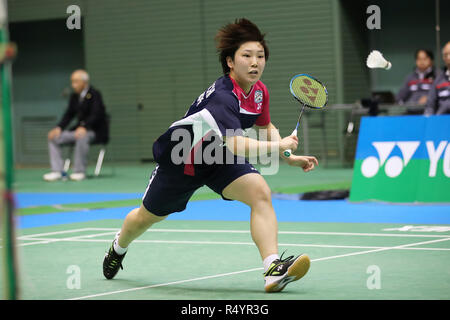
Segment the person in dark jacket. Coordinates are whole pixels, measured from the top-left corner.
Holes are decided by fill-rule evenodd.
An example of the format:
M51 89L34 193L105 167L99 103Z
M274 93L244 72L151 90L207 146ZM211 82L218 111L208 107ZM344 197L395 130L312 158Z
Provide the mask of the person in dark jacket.
M74 144L74 166L73 173L69 176L71 180L79 181L84 179L87 165L88 155L90 144L97 142L100 143L106 143L108 139L107 117L104 104L103 103L101 93L89 84L89 74L84 70L75 70L71 76L71 84L73 91L70 97L69 104L62 118L56 127L49 131L48 136L48 144L51 168L51 172L44 175L43 178L47 181L55 181L61 179L63 175L63 161L61 153L61 146L69 144ZM75 125L68 129L67 128L74 118L76 121Z
M442 51L443 61L444 59L445 66L442 73L437 77L433 83L427 99L427 104L424 113L426 115L433 115L450 114L450 40L444 47Z
M398 104L422 105L426 105L428 93L434 80L438 74L433 65L434 56L431 51L424 49L418 49L415 53L416 69L407 76L403 85L397 95L396 99ZM407 112L411 114L415 112ZM420 111L421 114L424 111Z

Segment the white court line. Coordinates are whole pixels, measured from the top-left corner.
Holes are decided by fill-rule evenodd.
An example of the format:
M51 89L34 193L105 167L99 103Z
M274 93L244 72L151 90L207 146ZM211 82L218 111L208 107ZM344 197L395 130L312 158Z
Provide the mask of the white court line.
M44 233L19 237L21 239L35 242L21 244L18 246L26 246L38 244L45 244L63 241L70 242L70 241L81 242L111 242L111 240L104 239L98 240L88 240L88 239L101 236L114 234L119 230L116 228L83 228L63 231ZM218 245L254 245L254 242L235 242L213 241L172 240L140 240L138 239L133 242L140 243L155 243L178 244L195 244ZM316 247L329 248L371 249L379 249L390 248L392 247L369 246L334 245L302 244L279 243L280 246ZM146 232L199 232L203 231L207 233L214 233L215 231L219 231L222 233L243 233L247 234L251 231L244 230L209 230L199 229L195 230L189 229L150 229ZM110 230L107 232L70 237L68 238L43 238L37 236L70 233L84 231L105 231ZM405 248L409 250L449 251L450 249L444 248ZM289 234L293 232L288 231Z
M111 240L88 240L86 239L107 235L113 235L120 229L114 228L83 228L61 231L35 234L19 237L20 240L35 241L33 242L19 244L19 246L27 246L41 244L46 244L64 241L68 242L72 241L83 242L111 242ZM230 242L216 241L164 240L138 240L133 241L137 243L155 243L178 244L195 244L218 245L254 245L254 242ZM173 232L204 233L232 233L249 234L251 231L243 230L232 230L178 229L148 229L147 232ZM367 246L333 245L301 244L279 243L280 246L316 247L331 248L369 249L384 249L393 247ZM110 230L106 232L94 234L76 236L67 238L43 238L40 236L51 235L55 235L78 232L85 231L105 231ZM410 250L439 251L449 251L450 249L444 248L404 248ZM438 235L408 235L388 234L388 236L392 236L435 237L441 238L446 236ZM285 231L281 231L278 233L297 234L303 234L306 232ZM307 232L309 234L329 234L325 232ZM351 233L351 235L372 235L374 234L356 233ZM350 233L337 233L333 232L332 234L343 235L347 235ZM376 234L384 237L386 234Z
M67 230L59 231L44 233L32 234L28 235L24 235L17 237L17 240L34 241L36 242L30 242L22 244L18 244L18 246L26 246L40 244L48 244L54 242L58 242L59 240L53 238L39 241L35 241L35 237L37 236L54 235L70 233L86 231L93 231L93 229L91 228L82 228L78 229L71 229ZM1 249L3 247L1 246L0 246Z
M189 282L209 279L227 276L243 273L261 270L264 269L260 267L256 268L239 271L208 276L190 279L171 282L140 287L133 288L98 294L86 296L76 298L66 299L67 300L79 300L108 295L133 291L145 289L158 287L171 285L184 283Z
M39 244L45 244L64 241L80 241L81 239L90 238L107 235L111 235L117 233L115 232L111 231L107 232L96 234L83 235L66 238L51 238L33 237L29 236L24 240L32 241L36 241L34 242L24 243L17 245L20 246L27 246ZM101 240L106 242L110 242L113 240ZM96 240L87 240L93 242Z
M450 236L449 238L432 240L415 243L402 245L393 247L382 248L373 250L364 251L353 253L346 254L327 257L319 258L311 261L321 261L333 259L343 257L358 255L369 253L385 251L395 249L399 249L411 247L421 245L438 242L441 242L450 240Z
M177 281L159 284L139 287L102 293L79 297L68 299L66 300L80 300L109 295L140 290L157 287L167 286L171 285L196 281L221 277L238 274L256 271L264 269L260 267L261 268L256 268L239 271L208 276L196 278ZM311 262L315 262L334 259L346 257L371 253L376 252L384 251L401 248L439 242L446 241L450 240L450 236L449 238L432 240L397 246L371 250L357 252L320 258L311 260Z
M416 234L395 234L389 233L359 233L337 232L317 232L295 231L278 231L278 234L287 234L310 235L326 235L349 236L368 236L391 237L414 237L437 238L445 238L450 237L450 235ZM168 229L153 228L146 231L149 232L168 232L191 233L238 233L243 234L250 233L250 230L222 230L200 229ZM96 231L115 230L119 230L114 228L90 228Z
M246 245L255 246L254 242L240 242L218 241L203 241L181 240L140 240L138 239L133 241L133 243L152 243L175 244L190 244L213 245ZM37 241L36 243L57 242L59 241L64 242L96 242L109 243L112 241L108 239L86 239L98 236L113 234L112 232L107 232L109 233L79 236L68 238L61 238L57 239L51 238L37 238L29 239ZM329 245L294 243L279 243L278 246L307 247L332 248L366 249L392 249L392 247L374 246L363 246L341 245ZM450 248L408 248L393 248L397 250L412 250L435 251L450 251ZM29 245L27 242L24 246Z
M359 233L337 232L317 232L295 231L278 231L278 234L286 234L309 235L325 235L348 236L366 236L389 237L413 237L436 238L448 238L450 235L417 234L403 234L381 233ZM166 232L189 233L234 233L247 234L251 232L248 230L222 230L200 229L167 229L153 228L146 231L147 232ZM19 240L28 240L28 238L33 238L42 236L87 231L108 231L108 230L117 232L121 228L82 228L80 229L74 229L62 231L25 235L18 237Z
M16 238L22 240L27 240L27 238L31 237L33 238L37 236L57 235L62 234L78 232L87 231L97 231L97 229L95 228L82 228L78 229L72 229L60 231L51 232L34 234L27 235L23 235Z

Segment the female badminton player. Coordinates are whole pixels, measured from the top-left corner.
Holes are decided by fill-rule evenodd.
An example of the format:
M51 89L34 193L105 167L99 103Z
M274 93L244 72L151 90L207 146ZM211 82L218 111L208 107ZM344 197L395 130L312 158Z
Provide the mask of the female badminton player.
M184 210L192 194L205 184L225 200L237 200L249 206L251 210L250 227L252 238L256 245L263 260L265 288L265 292L277 292L283 290L288 283L302 278L309 270L310 260L306 254L284 258L278 255L277 220L271 201L271 191L264 178L244 157L252 152L265 152L270 153L272 149L290 165L301 167L306 173L319 164L315 157L294 155L287 157L282 154L285 149L297 149L298 140L296 136L281 137L275 127L271 122L269 110L269 95L266 87L260 80L269 56L269 51L262 33L254 23L243 18L221 28L216 35L217 48L224 75L216 80L210 87L195 100L183 118L175 122L153 144L153 153L157 165L151 176L140 207L133 210L127 215L121 228L104 258L103 267L104 276L108 279L112 279L122 267L122 261L125 256L130 243L154 224L164 219L170 214ZM203 161L189 161L197 158L196 150L206 150L198 145L211 143L213 135L220 140L224 158L234 160L220 163L207 164ZM179 143L180 133L188 133L191 141L181 163L173 160L179 152L173 152ZM242 131L254 126L259 129L267 129L267 141L257 140L243 135ZM199 123L208 130L197 130Z

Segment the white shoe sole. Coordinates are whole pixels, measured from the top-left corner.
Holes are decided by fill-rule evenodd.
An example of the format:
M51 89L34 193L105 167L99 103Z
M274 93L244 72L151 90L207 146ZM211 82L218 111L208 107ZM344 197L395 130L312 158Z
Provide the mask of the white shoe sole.
M73 177L69 177L71 181L81 181L86 179L86 177L81 177L83 178L75 177L77 178Z
M310 260L307 255L303 254L304 255L300 255L288 269L285 275L277 277L276 276L272 277L267 277L265 287L265 291L269 293L274 292L278 292L282 291L287 284L291 282L296 281L302 278L308 271L310 267Z
M44 176L43 180L49 182L53 182L57 181L62 180L62 177L56 178L45 178Z

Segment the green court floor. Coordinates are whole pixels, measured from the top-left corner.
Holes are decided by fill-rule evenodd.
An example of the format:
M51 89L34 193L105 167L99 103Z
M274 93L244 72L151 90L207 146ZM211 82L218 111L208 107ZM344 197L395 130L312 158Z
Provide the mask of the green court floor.
M131 192L144 192L152 172L156 165L155 163L147 163L143 164L114 164L116 165L106 164L102 169L100 177L94 178L92 174L94 169L91 165L88 169L89 178L81 182L65 181L60 181L49 183L42 180L42 175L50 170L46 168L27 168L16 170L14 187L16 192L94 192L120 192L124 193ZM272 191L290 193L329 189L350 188L353 173L353 169L349 168L325 168L319 165L316 169L308 173L304 173L301 168L289 166L281 162L276 174L264 175L264 177ZM212 197L218 197L209 188L205 187L198 190L195 194L203 194L210 193Z
M133 242L123 263L124 267L113 280L106 280L102 273L102 263L104 255L122 224L122 219L109 219L17 229L20 285L20 299L113 299L162 300L247 300L370 299L450 299L450 230L448 226L438 231L399 231L405 224L383 223L279 222L279 252L286 250L285 256L307 253L312 262L309 273L302 279L287 286L283 292L275 294L264 293L262 261L250 235L249 221L166 220L156 225ZM15 173L15 192L38 194L43 193L56 194L55 205L70 193L143 193L155 164L105 166L100 177L79 182L63 181L52 183L42 182L42 175L48 170L44 168L19 169ZM276 175L264 176L273 192L298 193L310 191L351 188L352 169L319 168L305 175L300 169L282 165ZM136 199L86 203L69 203L55 208L54 204L22 207L17 210L18 216L33 215L39 218L41 214L69 211L80 206L88 210L99 208L116 208L137 205ZM205 187L195 193L192 200L213 199L221 197Z
M248 222L228 221L196 221L166 220L156 225L132 244L123 263L124 267L113 280L106 280L102 274L102 258L122 222L115 219L81 223L23 229L19 231L20 282L22 299L194 299L279 299L290 300L319 299L450 299L450 232L424 232L389 230L402 227L396 224L350 223L279 223L279 245L280 253L287 249L286 255L308 254L312 261L309 273L302 279L287 286L283 292L274 294L264 293L261 258L251 239Z

